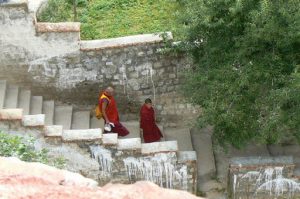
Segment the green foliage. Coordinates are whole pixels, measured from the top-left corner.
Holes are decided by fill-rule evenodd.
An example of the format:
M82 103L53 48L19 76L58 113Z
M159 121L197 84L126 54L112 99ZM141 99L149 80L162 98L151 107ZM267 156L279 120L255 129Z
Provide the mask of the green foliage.
M0 156L8 157L13 156L13 157L17 157L24 161L35 162L39 162L60 168L63 168L65 164L65 160L62 157L58 158L50 158L46 149L41 149L43 150L39 151L34 150L34 139L31 137L27 139L17 136L7 134L0 131Z
M174 31L176 27L176 22L175 18L176 13L179 9L178 3L174 0L88 0L76 0L78 20L81 22L81 39L92 39L107 38L123 36L137 34L170 31ZM38 17L38 21L56 22L69 21L73 21L73 16L72 12L73 0L49 0L48 5Z
M37 17L38 21L53 22L57 22L72 21L73 17L72 8L72 1L68 0L50 0L52 1L48 1L47 5L43 10Z
M180 0L179 2L185 9L181 16L184 24L182 31L185 35L184 46L193 56L196 66L186 74L186 82L184 88L185 93L192 102L203 106L203 115L199 120L200 125L214 124L214 136L222 145L231 144L237 147L241 147L251 140L255 140L264 143L274 143L291 136L300 139L300 75L299 71L300 17L300 0L280 0L276 1L264 0Z

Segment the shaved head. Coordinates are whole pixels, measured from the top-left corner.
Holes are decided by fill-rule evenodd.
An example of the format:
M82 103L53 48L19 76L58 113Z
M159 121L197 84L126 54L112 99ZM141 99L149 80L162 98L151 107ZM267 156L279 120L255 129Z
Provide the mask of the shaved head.
M105 90L105 93L110 96L113 96L114 92L114 89L113 88L109 86L109 88L108 86Z

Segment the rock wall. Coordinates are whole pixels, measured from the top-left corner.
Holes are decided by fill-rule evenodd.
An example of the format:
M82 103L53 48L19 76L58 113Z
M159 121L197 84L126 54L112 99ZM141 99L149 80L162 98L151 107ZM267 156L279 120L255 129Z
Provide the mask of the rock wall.
M232 158L229 169L229 182L228 186L229 192L229 197L234 199L235 198L243 199L252 198L264 199L279 198L299 198L300 194L300 187L299 180L293 176L294 169L293 158L288 156L278 157L272 158L268 157L236 158Z
M125 118L136 119L139 109L145 98L150 97L155 103L159 120L167 126L174 126L192 121L198 114L199 109L186 102L179 92L179 88L183 80L183 71L190 67L189 61L185 55L175 55L163 53L164 44L161 37L155 34L148 34L112 39L85 41L80 41L80 23L36 23L35 13L29 11L27 1L11 1L0 4L0 29L5 31L0 31L0 79L5 79L12 83L34 90L34 95L42 95L49 99L53 99L74 105L91 106L97 102L97 94L110 84L116 88L116 97L120 111ZM168 32L168 38L172 40L172 35Z
M130 184L138 181L145 180L153 182L162 187L183 190L193 193L197 191L197 159L195 151L178 151L177 141L171 141L148 143L141 143L141 138L134 138L120 139L115 133L107 134L102 134L101 129L77 130L64 130L59 132L55 126L46 126L36 123L29 123L22 116L22 112L10 109L6 111L0 111L0 129L11 134L27 137L32 136L36 138L35 145L36 150L48 149L50 157L63 157L66 161L66 169L83 175L86 177L96 180L100 185L104 185L110 182L115 183Z

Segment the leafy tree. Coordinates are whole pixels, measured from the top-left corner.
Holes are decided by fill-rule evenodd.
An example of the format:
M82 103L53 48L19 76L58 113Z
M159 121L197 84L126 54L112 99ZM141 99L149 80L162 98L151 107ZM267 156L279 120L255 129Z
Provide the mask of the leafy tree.
M188 50L194 59L195 65L186 75L186 81L184 87L184 92L192 102L203 106L203 114L199 119L199 124L203 125L212 124L214 128L214 138L224 145L229 143L237 147L241 147L251 140L259 141L266 144L282 141L287 138L296 138L300 141L300 58L299 54L300 46L300 0L179 0L185 9L181 16L181 20L186 25L182 29L186 39L182 43L184 48Z

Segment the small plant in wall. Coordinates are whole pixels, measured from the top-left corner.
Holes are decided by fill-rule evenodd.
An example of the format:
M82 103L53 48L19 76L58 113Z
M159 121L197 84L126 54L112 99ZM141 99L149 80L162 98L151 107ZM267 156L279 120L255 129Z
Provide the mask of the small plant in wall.
M65 162L64 158L61 157L57 158L53 158L48 155L48 151L47 149L43 149L39 151L35 150L34 145L34 141L35 141L33 137L26 138L14 135L11 135L0 131L0 156L9 157L17 157L22 160L24 161L31 162L39 162L53 166L59 168L64 168L65 166Z

